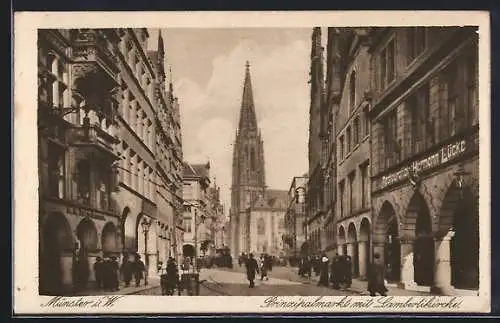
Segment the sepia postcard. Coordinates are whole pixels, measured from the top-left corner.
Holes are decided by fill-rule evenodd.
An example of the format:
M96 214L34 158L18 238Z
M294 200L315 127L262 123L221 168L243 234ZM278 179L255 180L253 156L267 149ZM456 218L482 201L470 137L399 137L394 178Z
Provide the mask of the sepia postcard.
M490 43L488 12L305 11L301 12L17 12L14 18L14 119L13 302L14 315L83 314L352 313L481 313L490 312Z

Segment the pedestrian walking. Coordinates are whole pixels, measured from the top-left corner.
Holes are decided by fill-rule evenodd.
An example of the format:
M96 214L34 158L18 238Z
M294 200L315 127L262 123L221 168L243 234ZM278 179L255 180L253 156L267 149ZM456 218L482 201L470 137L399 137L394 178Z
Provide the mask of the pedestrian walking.
M133 273L136 286L136 287L140 287L140 282L144 277L146 269L144 264L139 254L136 254L133 266Z
M93 266L94 271L95 275L96 283L96 288L97 290L101 290L104 288L103 279L103 261L101 257L97 257L96 260L96 261Z
M329 286L328 277L328 273L329 269L328 266L329 260L325 253L323 254L321 258L321 262L319 266L320 268L320 278L318 282L318 286L323 286L327 287Z
M166 273L167 277L166 282L166 294L169 295L173 295L174 293L175 288L178 284L179 283L179 279L178 266L174 258L170 257L169 258L166 267Z
M260 279L262 282L264 279L268 280L268 275L267 270L268 266L268 262L265 255L263 254L262 254L259 260L259 266L261 278Z
M375 296L378 292L382 296L386 296L388 291L385 285L385 267L380 258L380 254L375 252L374 257L374 262L370 265L368 273L368 291L370 294L370 296Z
M338 254L339 253L336 253L332 260L330 280L334 289L339 289L340 287L340 280L341 276L340 265L340 258Z
M259 271L259 268L257 262L254 258L253 254L251 252L246 262L246 266L247 278L249 282L249 288L254 288L255 286L255 282L254 284L256 273L260 272Z
M346 288L350 288L352 284L352 275L353 271L352 264L352 257L348 255L348 256L345 257L345 282Z

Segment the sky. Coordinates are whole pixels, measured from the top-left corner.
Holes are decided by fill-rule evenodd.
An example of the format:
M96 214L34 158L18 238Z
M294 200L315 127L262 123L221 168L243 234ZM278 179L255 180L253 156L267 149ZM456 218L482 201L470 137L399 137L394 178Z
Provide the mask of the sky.
M161 29L164 40L167 66L171 66L175 95L179 98L180 107L184 160L191 163L211 162L210 176L221 188L221 198L227 213L230 207L230 196L233 144L239 117L246 60L250 62L250 67L257 121L262 133L264 144L266 183L269 188L288 190L293 176L300 176L308 170L307 150L309 119L309 66L312 28L291 29L277 28L248 28L200 29L189 28L185 29ZM157 50L158 30L150 29L149 50Z

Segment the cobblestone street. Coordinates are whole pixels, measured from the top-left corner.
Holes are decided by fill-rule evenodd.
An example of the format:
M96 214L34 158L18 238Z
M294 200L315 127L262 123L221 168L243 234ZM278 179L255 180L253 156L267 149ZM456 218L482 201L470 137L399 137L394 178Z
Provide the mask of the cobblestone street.
M328 296L361 295L365 294L363 288L366 286L364 282L354 280L352 288L345 290L334 290L336 289L317 286L317 280L313 278L309 279L299 277L295 271L296 269L288 267L276 267L271 271L269 280L261 281L257 278L255 288L249 288L245 273L242 268L226 269L202 269L200 276L200 280L204 281L200 287L200 296L283 296L287 295L306 296ZM427 295L423 293L395 288L389 287L390 295L400 296L411 295ZM136 295L161 295L161 290L159 286L157 287L143 290L133 293Z

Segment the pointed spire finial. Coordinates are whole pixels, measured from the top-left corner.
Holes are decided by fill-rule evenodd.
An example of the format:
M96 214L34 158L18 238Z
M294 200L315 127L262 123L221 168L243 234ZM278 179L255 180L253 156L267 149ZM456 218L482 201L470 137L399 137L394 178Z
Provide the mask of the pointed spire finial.
M250 69L250 63L247 59L245 66L247 71Z
M163 57L164 55L164 44L161 32L161 29L159 29L158 40L158 51L160 56Z

